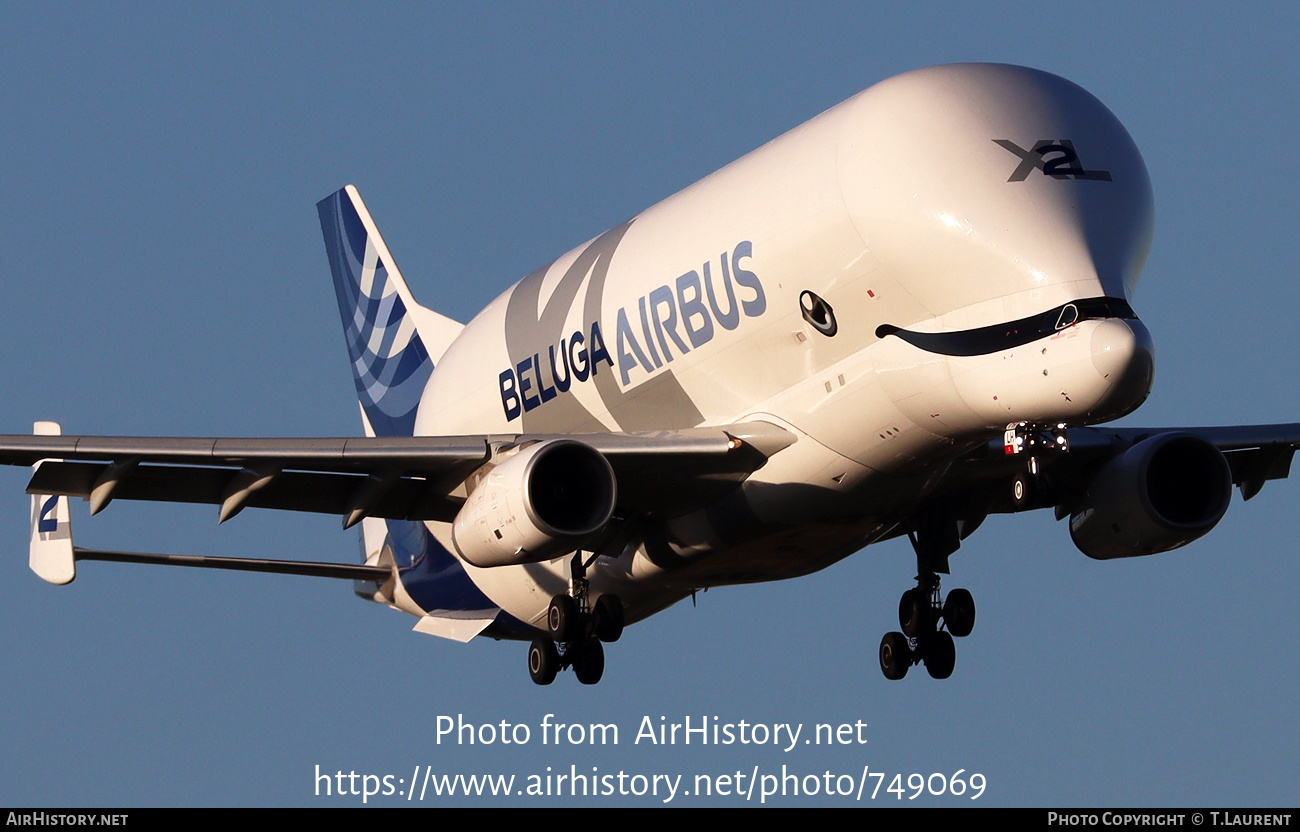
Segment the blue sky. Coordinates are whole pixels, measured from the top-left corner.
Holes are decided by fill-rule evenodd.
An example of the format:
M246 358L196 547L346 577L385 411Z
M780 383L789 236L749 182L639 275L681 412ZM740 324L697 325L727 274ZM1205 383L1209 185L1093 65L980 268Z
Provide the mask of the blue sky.
M0 431L26 433L34 419L59 419L70 434L353 435L359 421L313 203L349 181L358 185L418 298L463 321L528 271L873 83L914 67L972 59L1026 64L1063 75L1093 92L1123 120L1146 158L1156 193L1157 237L1134 304L1158 345L1156 390L1129 424L1227 424L1300 420L1297 341L1300 90L1294 47L1300 13L1288 4L919 5L758 4L502 5L329 4L9 6L0 11L0 130L6 345L0 352ZM407 776L417 764L455 773L539 774L597 767L600 773L858 772L982 772L989 786L976 805L1295 804L1300 559L1292 530L1300 483L1274 483L1192 547L1152 558L1107 563L1088 561L1047 513L993 518L954 555L951 585L971 588L980 618L946 684L917 673L897 684L880 677L875 650L915 567L905 542L883 544L800 581L711 591L632 628L609 651L605 681L585 689L567 675L545 690L528 682L520 643L453 644L410 632L413 619L354 598L346 582L102 564L85 564L71 587L47 587L26 569L26 473L0 472L12 500L0 517L0 803L45 805L352 804L315 796L314 768ZM334 519L250 511L217 528L214 508L116 504L93 520L77 505L78 541L94 547L350 561L357 543ZM632 743L642 717L686 718L771 723L868 723L867 744L840 748L656 747ZM530 724L528 746L438 744L437 716L462 714L470 722ZM619 746L542 747L536 728L547 714L564 723L614 722ZM653 805L654 799L611 796L577 803ZM848 802L817 795L792 806Z

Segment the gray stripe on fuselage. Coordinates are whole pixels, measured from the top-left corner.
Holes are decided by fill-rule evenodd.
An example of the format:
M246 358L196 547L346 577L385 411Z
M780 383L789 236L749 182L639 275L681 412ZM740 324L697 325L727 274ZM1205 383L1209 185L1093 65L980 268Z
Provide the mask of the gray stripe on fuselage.
M565 331L566 321L584 280L589 276L581 325L588 334L592 322L601 321L601 333L609 350L614 329L601 320L605 282L613 254L634 220L628 220L601 235L584 249L562 277L542 309L540 298L542 284L553 263L530 274L510 291L505 320L507 347L512 364L536 355L546 360L550 350L571 334ZM698 426L704 419L670 370L626 391L620 390L613 365L605 364L597 369L594 362L591 381L621 430L671 429ZM521 415L523 432L531 433L604 431L608 428L584 407L571 390Z

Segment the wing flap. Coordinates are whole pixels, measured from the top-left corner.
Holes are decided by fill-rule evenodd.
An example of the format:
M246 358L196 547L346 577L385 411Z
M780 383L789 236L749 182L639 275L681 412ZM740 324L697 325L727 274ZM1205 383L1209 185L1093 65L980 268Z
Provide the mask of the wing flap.
M1288 478L1295 447L1287 445L1266 445L1256 449L1227 451L1224 455L1229 464L1234 484L1238 485L1244 500L1248 500L1257 495L1267 481Z
M396 478L382 484L380 494L365 495L372 478L362 474L285 471L274 475L268 484L249 495L242 506L249 507L344 515L364 506L366 516L394 519L451 521L464 500L431 492L431 482L409 478ZM222 505L228 497L231 482L242 469L189 466L137 465L114 487L113 499ZM74 462L45 462L34 474L27 488L29 494L53 494L89 498L101 476L110 468L108 463Z

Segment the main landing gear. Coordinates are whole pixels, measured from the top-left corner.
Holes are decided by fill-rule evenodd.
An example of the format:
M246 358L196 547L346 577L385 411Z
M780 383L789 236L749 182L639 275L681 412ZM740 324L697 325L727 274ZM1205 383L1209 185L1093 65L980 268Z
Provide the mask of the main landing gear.
M554 595L548 608L547 626L549 637L538 638L531 643L528 654L529 674L537 685L549 685L561 670L572 668L580 683L593 686L602 678L604 667L604 653L602 642L611 643L620 639L624 626L624 610L621 600L613 594L602 594L593 604L589 604L589 584L585 572L591 562L583 563L581 552L575 552L572 562L572 575L569 594Z
M918 567L917 586L903 593L899 606L900 632L890 632L883 637L879 650L880 665L885 677L891 680L903 679L913 664L923 663L931 677L944 680L952 674L955 663L954 637L965 637L972 631L975 620L975 605L970 592L961 588L950 591L945 600L940 590L939 572L947 572L947 558L960 544L960 527L954 522L926 523L916 533L908 532L917 555Z
M918 586L905 592L900 600L899 617L901 632L888 632L881 641L879 656L881 668L886 678L893 680L902 679L913 664L924 663L927 671L934 679L946 679L952 674L955 663L955 637L964 637L972 631L975 618L974 600L968 590L959 588L951 591L945 601L941 597L938 575L930 573L918 576Z

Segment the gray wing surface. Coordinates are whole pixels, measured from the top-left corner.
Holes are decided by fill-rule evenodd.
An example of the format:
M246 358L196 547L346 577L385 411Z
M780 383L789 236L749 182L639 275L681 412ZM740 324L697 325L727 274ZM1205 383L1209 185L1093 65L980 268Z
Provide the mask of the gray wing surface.
M464 493L456 493L468 476L499 453L522 444L556 437L541 435L492 435L441 437L275 438L211 438L0 435L0 464L27 466L44 460L29 482L27 493L87 498L94 513L115 499L222 505L222 521L245 507L412 520L452 520L463 503ZM762 422L659 432L579 434L565 436L589 445L606 456L618 477L620 510L631 513L670 513L694 507L738 483L763 464L768 456L794 441L786 432Z
M1062 454L1045 453L1041 458L1059 491L1056 496L1066 503L1084 492L1093 475L1108 462L1144 440L1161 435L1190 435L1209 443L1221 451L1230 469L1232 480L1246 500L1253 498L1268 481L1287 478L1294 452L1300 447L1300 423L1265 425L1186 427L1081 427L1067 429L1069 452ZM1025 469L1025 454L1005 454L1003 442L1000 437L956 459L931 499L956 498L971 504L976 515L985 510L996 513L1017 511L1010 498L1009 478ZM1057 505L1058 516L1066 509Z
M1172 428L1090 428L1072 429L1069 433L1072 452L1084 452L1107 447L1119 452L1153 436L1172 433L1189 434L1209 442L1223 452L1231 470L1234 484L1238 486L1244 499L1249 500L1259 492L1267 481L1287 478L1295 450L1300 447L1300 423L1285 424Z

